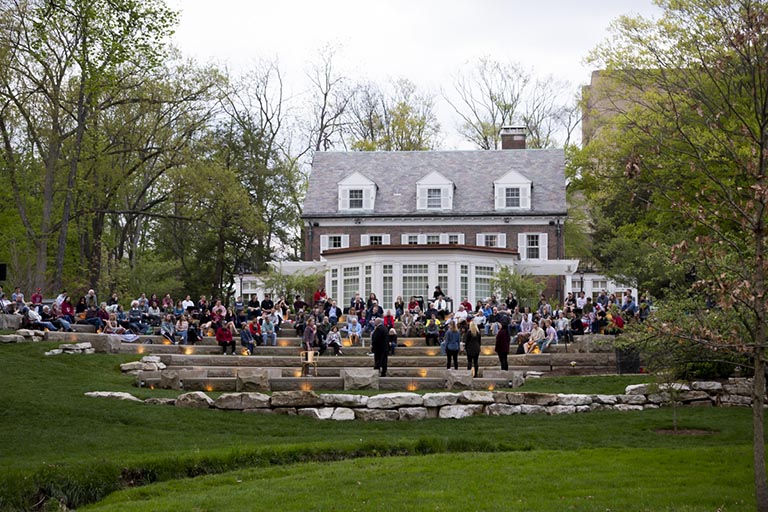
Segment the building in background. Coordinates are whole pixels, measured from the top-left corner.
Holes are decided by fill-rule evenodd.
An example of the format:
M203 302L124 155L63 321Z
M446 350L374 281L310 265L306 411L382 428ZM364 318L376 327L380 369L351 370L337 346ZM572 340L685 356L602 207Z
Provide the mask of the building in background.
M548 276L546 293L558 299L570 290L571 276L578 268L578 260L564 260L563 224L567 213L565 192L564 153L562 149L533 150L525 149L525 129L505 128L502 132L502 151L320 152L315 154L303 209L304 264L300 268L324 271L327 294L346 305L357 292L364 296L374 291L384 308L391 308L396 297L431 296L436 285L455 301L468 297L473 303L492 295L491 276L503 265L531 275Z

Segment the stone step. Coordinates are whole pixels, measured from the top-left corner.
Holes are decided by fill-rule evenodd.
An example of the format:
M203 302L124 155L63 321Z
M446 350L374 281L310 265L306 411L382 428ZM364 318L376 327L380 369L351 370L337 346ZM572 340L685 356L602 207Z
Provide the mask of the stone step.
M306 376L302 377L282 377L269 379L271 391L309 390L339 390L344 389L344 381L341 377ZM434 390L445 390L445 378L423 377L403 377L389 376L378 379L378 390L401 391ZM228 392L236 391L237 378L231 377L188 378L184 380L184 391L204 391L211 392L215 391ZM491 390L508 387L508 382L503 379L491 379L477 378L472 380L472 389L485 390ZM144 380L145 387L159 387L160 378L148 378Z
M454 371L443 368L390 367L388 369L388 374L393 377L446 378L449 372ZM165 370L204 373L210 378L227 377L236 377L239 368L227 366L172 366ZM298 365L289 367L271 367L280 372L280 377L301 377L301 369ZM321 377L339 377L344 367L317 367L317 374ZM491 375L501 371L495 367L479 367L479 377L484 377L486 373ZM530 369L526 367L520 367L522 372ZM465 369L464 365L460 367L461 371Z

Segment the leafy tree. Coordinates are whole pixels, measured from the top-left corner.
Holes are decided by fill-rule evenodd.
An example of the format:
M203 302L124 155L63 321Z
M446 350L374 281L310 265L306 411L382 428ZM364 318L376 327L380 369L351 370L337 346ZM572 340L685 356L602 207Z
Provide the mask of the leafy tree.
M516 297L521 308L527 306L533 310L538 302L539 296L544 287L539 279L527 275L522 273L516 273L508 266L502 265L491 279L491 285L492 289L499 291L502 297L504 297L511 292Z
M768 5L765 1L741 0L659 0L663 13L659 20L624 17L614 23L614 37L596 49L592 61L605 69L610 86L604 90L611 112L611 123L594 137L615 140L618 133L625 143L615 149L603 171L642 208L626 208L620 234L639 227L638 236L660 239L659 250L669 249L669 262L694 270L681 284L684 294L696 295L702 307L690 310L695 323L682 319L660 325L660 335L686 340L700 348L747 355L754 369L753 390L753 434L757 510L768 511L768 485L766 481L764 432L765 362L767 316L766 291L766 213L768 209L768 185L766 181L768 144ZM720 309L718 315L703 307L705 297Z
M350 147L355 150L414 151L436 149L440 128L436 115L432 96L418 92L415 85L407 79L401 79L391 84L392 93L386 93L373 83L365 83L357 86L348 109L346 125Z

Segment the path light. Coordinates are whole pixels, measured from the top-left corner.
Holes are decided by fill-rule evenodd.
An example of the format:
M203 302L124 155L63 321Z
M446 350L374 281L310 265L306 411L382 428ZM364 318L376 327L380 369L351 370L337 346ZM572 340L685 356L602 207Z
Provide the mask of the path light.
M494 348L490 347L484 347L481 349L483 355L493 355L494 351Z
M575 368L577 364L577 362L576 361L572 361L569 363L572 368Z
M191 355L195 352L194 351L193 347L188 347L184 348L184 354L187 355Z
M305 381L301 383L300 390L305 391L310 391L312 390L312 386L310 382Z
M405 347L410 347L414 346L414 340L411 339L407 339L402 342Z
M488 391L492 391L495 390L495 385L493 384L489 384L487 388Z
M292 373L294 373L293 377L302 377L302 371L300 370L296 370Z
M207 392L211 392L213 391L213 387L212 385L209 385L205 386L205 391Z
M423 368L418 370L418 375L423 378L427 376L427 369Z
M411 383L406 387L407 391L411 391L412 392L417 390L418 389L418 385L413 381L411 381Z
M137 348L136 353L139 354L143 354L145 350L143 345L137 345Z
M434 349L432 350L428 350L427 353L428 356L436 356L438 354L438 350Z
M291 345L290 341L286 339L280 339L279 341L278 339L277 345L281 347L287 347Z

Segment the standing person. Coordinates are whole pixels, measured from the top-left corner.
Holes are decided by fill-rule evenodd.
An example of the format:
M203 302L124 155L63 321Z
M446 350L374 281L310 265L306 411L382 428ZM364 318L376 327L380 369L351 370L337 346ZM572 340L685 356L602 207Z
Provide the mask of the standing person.
M508 370L508 356L510 349L510 342L511 338L507 329L500 329L496 336L495 350L498 356L502 370Z
M375 326L371 338L371 344L374 356L374 369L380 371L380 376L384 377L387 376L387 365L389 337L388 330L383 324L383 320L377 317L374 321Z
M309 317L307 321L303 336L302 343L302 349L309 352L313 351L313 347L316 331L315 321L314 317Z
M227 346L231 347L231 354L234 355L236 350L235 341L234 342L232 331L226 326L224 321L221 321L218 325L216 332L216 340L218 344L222 347L222 352L225 356L227 353Z
M467 357L467 370L473 370L473 377L478 377L479 365L479 359L482 336L475 322L470 322L469 327L464 336L465 350Z
M461 337L457 327L457 323L453 320L449 325L444 337L446 356L447 354L447 369L451 369L451 362L453 361L454 370L458 370L458 355L460 348L460 343Z

